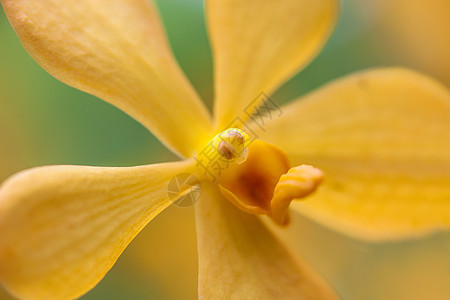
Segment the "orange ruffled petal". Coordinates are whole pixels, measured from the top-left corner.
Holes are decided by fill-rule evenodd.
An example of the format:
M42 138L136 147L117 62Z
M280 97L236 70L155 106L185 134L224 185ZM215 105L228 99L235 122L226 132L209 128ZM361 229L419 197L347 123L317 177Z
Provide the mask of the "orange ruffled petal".
M319 185L323 181L324 175L322 171L309 165L300 165L289 170L288 173L284 174L280 177L279 181L275 187L273 197L271 201L271 216L278 224L287 225L290 220L288 212L289 206L293 200L301 199L315 191Z
M288 207L293 199L300 199L312 193L322 181L323 177L323 173L319 170L311 166L302 165L290 169L290 165L285 152L281 149L273 145L257 140L248 147L249 154L246 161L240 165L235 164L229 167L218 180L219 188L223 195L231 202L240 209L248 213L257 214L264 214L270 216L274 221L280 225L287 225L289 221Z

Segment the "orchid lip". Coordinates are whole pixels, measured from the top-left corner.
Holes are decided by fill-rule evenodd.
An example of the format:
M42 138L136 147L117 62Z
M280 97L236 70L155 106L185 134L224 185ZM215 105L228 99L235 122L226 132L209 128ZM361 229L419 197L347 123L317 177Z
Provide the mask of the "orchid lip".
M315 191L323 179L323 172L311 166L303 165L291 167L285 151L278 147L259 140L252 141L246 148L237 129L229 129L216 136L214 145L218 146L217 151L223 150L228 151L230 146L240 147L245 150L246 160L239 164L222 163L228 167L217 172L217 183L223 196L241 210L251 214L266 215L272 218L274 222L282 226L289 225L289 207L291 202L296 199L302 199ZM229 153L225 152L225 159Z

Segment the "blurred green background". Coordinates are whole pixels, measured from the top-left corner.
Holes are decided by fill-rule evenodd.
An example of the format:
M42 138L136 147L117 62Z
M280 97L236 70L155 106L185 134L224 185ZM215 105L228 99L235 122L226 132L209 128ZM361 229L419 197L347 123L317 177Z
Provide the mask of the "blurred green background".
M174 160L177 158L167 150L141 125L114 107L91 96L60 83L38 66L24 50L1 9L0 21L0 181L20 170L38 165L59 164L73 164L107 166L127 166ZM285 103L332 80L355 71L382 66L402 65L426 72L450 86L450 0L428 1L425 8L423 0L345 0L339 25L321 54L304 70L272 97L280 103ZM301 255L335 286L344 299L354 300L411 299L450 299L450 234L442 233L416 240L371 244L344 237L297 216L294 228L285 234ZM192 208L185 209L171 207L155 219L132 243L102 282L81 299L196 299L196 260L195 237ZM212 62L204 21L203 0L157 0L158 5L176 58L209 107L212 101ZM1 290L0 299L13 299Z

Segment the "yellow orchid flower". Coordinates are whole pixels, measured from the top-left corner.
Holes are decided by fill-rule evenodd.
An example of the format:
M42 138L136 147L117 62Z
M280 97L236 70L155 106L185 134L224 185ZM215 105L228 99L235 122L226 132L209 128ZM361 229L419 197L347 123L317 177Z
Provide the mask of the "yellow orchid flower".
M39 167L19 173L5 182L0 190L0 281L15 296L28 299L55 299L76 298L95 286L112 266L124 249L148 222L172 203L201 195L196 207L199 266L199 296L206 299L336 299L336 293L285 248L256 215L265 214L282 227L289 222L288 208L292 200L308 196L320 185L316 193L305 201L292 203L295 210L333 228L358 237L374 239L406 237L449 227L450 220L450 93L445 87L417 73L399 69L374 70L350 76L281 108L269 109L261 115L260 105L273 104L267 96L308 63L324 44L336 22L339 9L337 0L293 0L271 1L207 0L206 14L215 66L215 98L213 119L176 63L171 53L154 6L146 0L57 1L1 0L6 13L26 49L41 66L58 79L74 87L95 95L120 108L139 121L184 161L123 168L64 166ZM183 173L189 181L175 191L167 188ZM209 159L212 152L215 156L214 167Z

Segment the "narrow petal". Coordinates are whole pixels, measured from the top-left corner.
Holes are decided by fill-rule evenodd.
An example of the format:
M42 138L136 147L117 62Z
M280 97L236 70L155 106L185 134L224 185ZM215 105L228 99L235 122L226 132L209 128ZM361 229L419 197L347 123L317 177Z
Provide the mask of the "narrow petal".
M385 69L365 72L344 78L310 95L283 108L284 115L268 124L267 131L260 133L262 138L285 149L294 163L305 163L313 165L324 171L326 179L316 195L303 202L295 204L299 211L334 228L359 237L372 239L391 238L415 235L438 229L448 229L450 225L450 92L444 87L422 75L402 69Z
M76 88L94 95L120 108L147 127L164 143L174 151L185 157L192 155L194 150L201 145L208 136L211 128L209 114L196 93L178 66L170 50L156 10L147 0L98 0L94 1L86 0L73 1L51 0L32 1L28 0L2 0L3 7L10 21L28 52L46 71L63 82Z
M33 299L66 299L78 297L96 285L115 262L120 254L142 228L161 211L171 204L167 192L168 183L177 173L188 172L193 165L192 161L186 161L137 167L115 168L72 166L59 166L41 167L25 171L14 176L5 182L0 191L0 281L11 293L20 298Z
M283 0L279 1L263 0L208 0L206 4L207 21L214 59L215 75L215 115L218 119L218 128L222 130L236 117L246 118L244 110L252 110L248 106L261 92L271 93L286 80L310 61L322 47L335 25L339 11L339 0L317 0L313 1L299 0Z
M256 216L242 212L226 201L215 186L204 184L203 188L204 192L196 207L196 213L199 257L199 298L204 299L333 299L338 299L330 288L313 272L307 267L296 260L291 254L267 229Z

